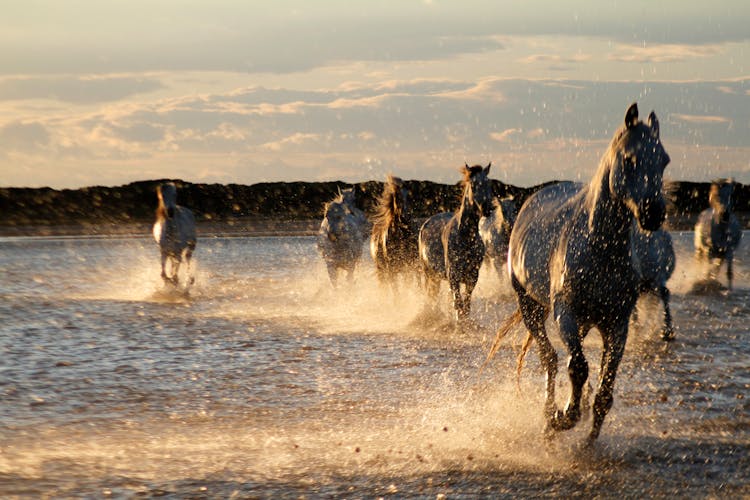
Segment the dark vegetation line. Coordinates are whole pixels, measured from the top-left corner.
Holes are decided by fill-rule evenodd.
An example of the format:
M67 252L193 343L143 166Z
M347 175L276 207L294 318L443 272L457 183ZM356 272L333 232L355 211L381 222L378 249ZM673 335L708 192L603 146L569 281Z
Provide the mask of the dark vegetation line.
M323 203L333 198L339 188L354 187L357 193L357 204L367 213L371 213L373 205L383 186L383 181L370 181L354 184L339 182L279 182L248 185L230 184L197 184L174 179L179 188L178 201L193 210L198 221L224 223L250 218L273 218L282 221L307 221L322 218ZM146 224L153 221L156 204L155 187L165 179L134 182L126 185L114 187L95 186L72 190L68 189L56 190L49 188L0 188L0 229L27 226ZM443 211L456 210L461 193L458 185L441 184L428 181L404 181L413 196L415 217L422 218ZM670 208L671 227L678 229L692 227L692 218L707 206L710 183L675 182L670 192L673 204ZM548 183L527 188L519 187L493 180L493 191L498 196L513 195L519 208L525 198ZM737 212L750 212L750 185L739 184L735 190ZM743 227L747 227L747 218L742 217Z

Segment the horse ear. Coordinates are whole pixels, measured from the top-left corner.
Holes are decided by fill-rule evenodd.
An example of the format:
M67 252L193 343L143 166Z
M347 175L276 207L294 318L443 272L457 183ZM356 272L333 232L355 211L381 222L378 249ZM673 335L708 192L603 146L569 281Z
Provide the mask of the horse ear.
M626 128L630 129L636 126L638 122L638 112L637 103L633 103L628 109L626 113L625 120L625 124Z
M484 170L486 175L489 175L490 168L492 164L491 160L487 165Z
M653 137L658 138L659 136L659 124L658 120L654 111L651 111L648 118L648 124L652 131L652 133Z

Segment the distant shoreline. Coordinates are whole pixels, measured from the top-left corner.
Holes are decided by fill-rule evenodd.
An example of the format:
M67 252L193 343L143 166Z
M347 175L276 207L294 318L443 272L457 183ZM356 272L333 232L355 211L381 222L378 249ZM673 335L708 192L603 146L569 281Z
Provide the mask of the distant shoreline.
M198 221L197 226L199 238L224 237L270 237L293 236L311 236L316 234L320 223L319 219L294 220L272 217L250 216L224 221ZM142 237L151 238L152 223L92 223L88 224L0 226L0 237L130 237L137 238ZM692 231L696 220L696 215L673 215L668 218L664 228L671 231ZM744 230L750 226L750 213L737 213Z
M368 214L374 213L383 185L381 181L368 181L351 185L339 181L327 182L262 183L249 186L230 184L194 184L174 179L178 187L178 202L194 211L200 234L207 236L291 236L315 234L323 214L323 205L344 188L354 188L358 207ZM0 188L0 236L127 236L150 235L156 203L156 187L165 180L150 180L114 187L95 186L73 190L56 190L48 188ZM691 230L699 214L707 205L710 183L672 182L670 186L670 206L667 228L674 230ZM459 185L407 180L403 182L412 195L415 220L423 220L436 213L456 210L461 194ZM550 183L524 188L492 180L495 197L512 197L518 209L527 197ZM750 228L750 185L738 184L735 190L735 209L743 228Z

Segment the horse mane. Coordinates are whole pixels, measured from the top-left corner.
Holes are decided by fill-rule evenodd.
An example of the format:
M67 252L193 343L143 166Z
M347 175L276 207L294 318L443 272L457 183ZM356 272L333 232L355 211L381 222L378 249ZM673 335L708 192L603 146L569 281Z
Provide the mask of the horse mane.
M403 180L399 177L388 174L383 190L378 198L374 214L372 218L374 234L380 234L386 230L396 220L401 219L404 215L404 208L400 203L400 191L404 184Z
M164 205L163 198L161 192L161 185L158 185L156 189L157 193L158 203L155 213L157 219L167 219L167 214L166 208Z
M326 215L328 211L330 206L337 203L343 203L344 199L343 197L343 193L339 190L338 193L332 199L327 202L325 202L323 206L324 208L324 216Z
M627 115L625 124L620 126L614 134L605 153L604 152L596 171L588 185L585 185L584 190L586 192L584 205L589 209L589 227L593 226L595 219L597 215L594 209L597 205L597 199L601 196L611 196L609 185L609 175L613 166L618 162L618 153L622 151L624 142L629 137L628 132L637 133L638 129L649 128L643 121L637 118L637 108L636 108L634 117ZM647 130L642 133L649 133Z

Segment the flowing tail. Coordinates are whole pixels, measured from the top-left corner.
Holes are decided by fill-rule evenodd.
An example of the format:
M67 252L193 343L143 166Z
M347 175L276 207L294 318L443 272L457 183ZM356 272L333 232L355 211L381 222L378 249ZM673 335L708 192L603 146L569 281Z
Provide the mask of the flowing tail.
M520 393L520 379L525 357L530 347L533 340L533 335L529 332L522 345L521 351L518 356L517 361L517 374L516 385Z
M502 339L521 321L522 317L520 308L517 308L501 325L498 329L494 342L484 362L480 368L479 374L481 374L488 363L494 356L498 350Z

